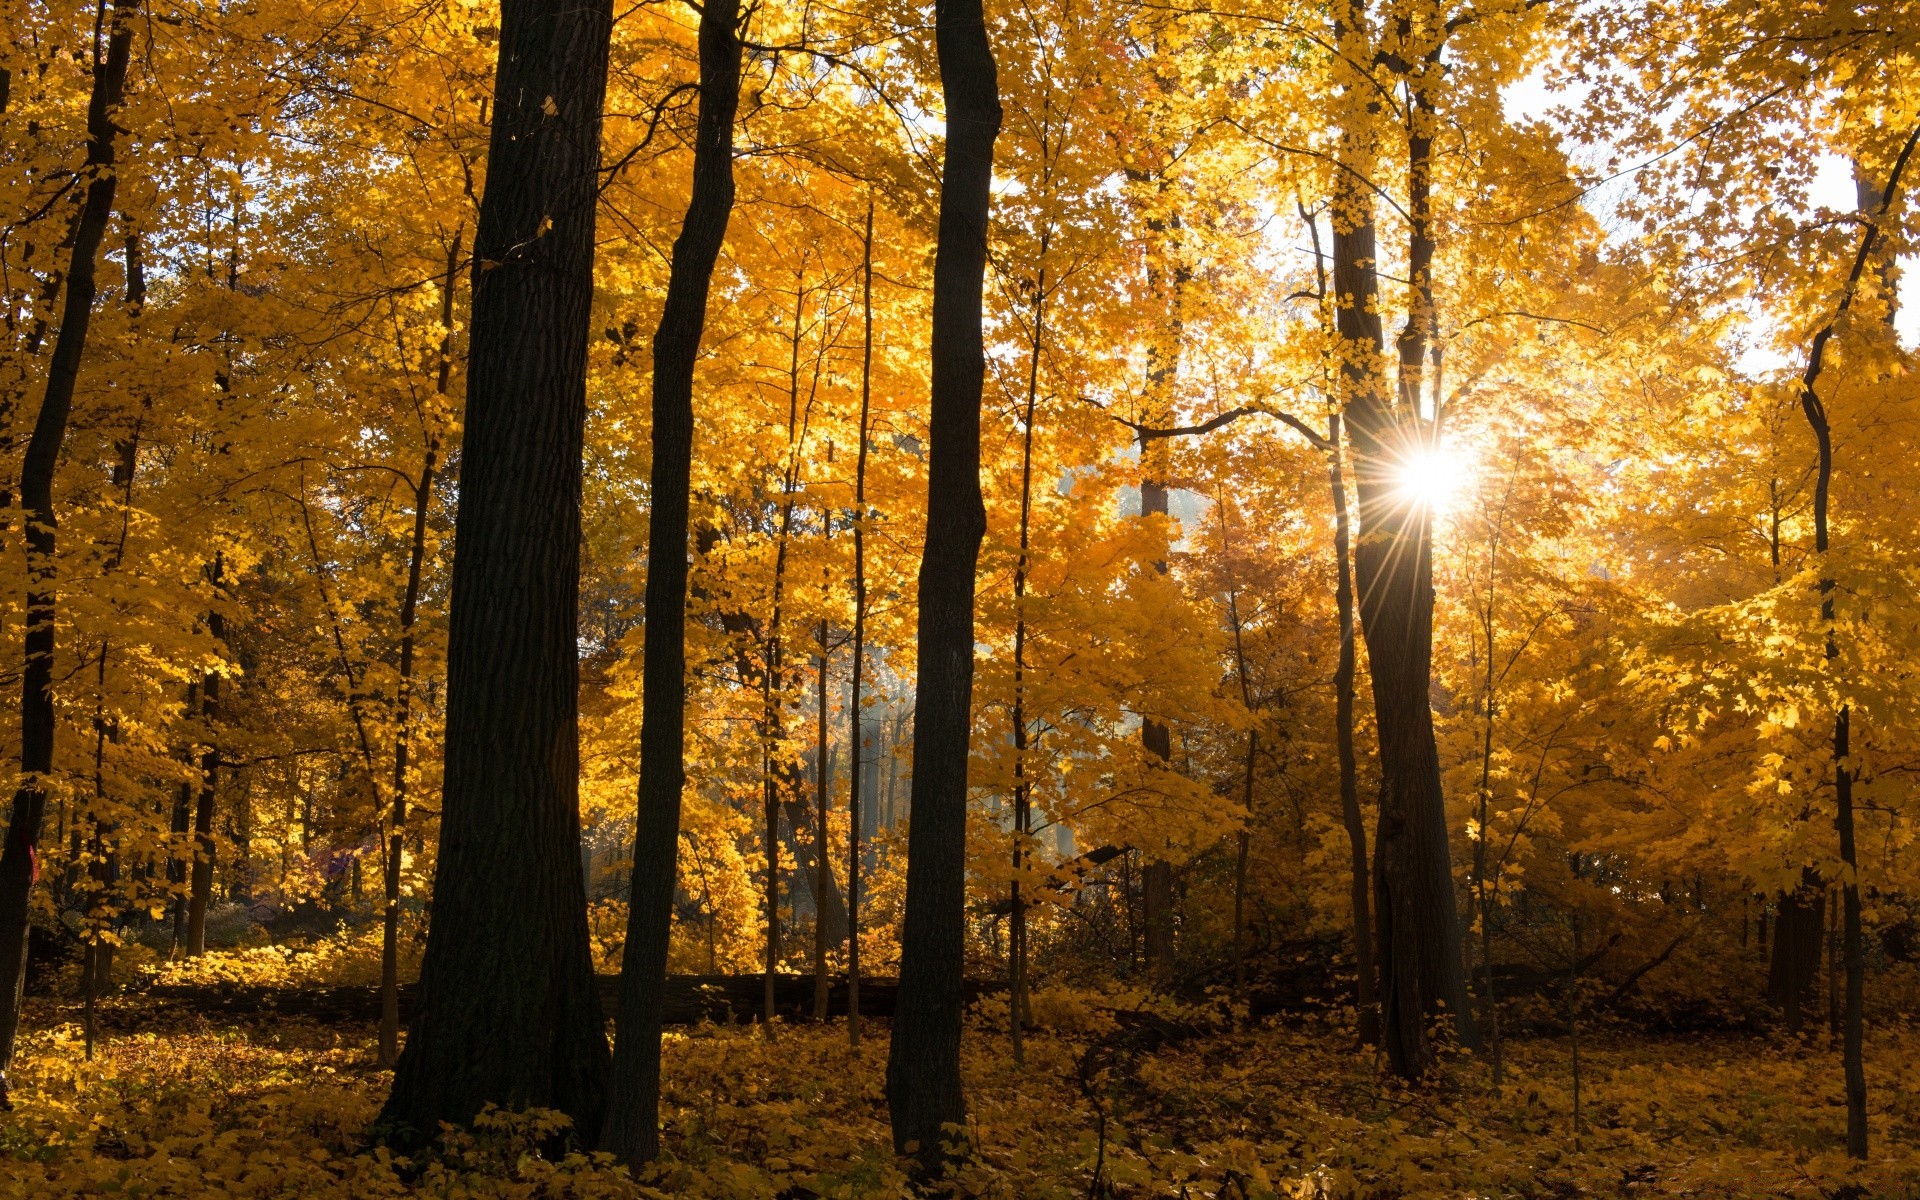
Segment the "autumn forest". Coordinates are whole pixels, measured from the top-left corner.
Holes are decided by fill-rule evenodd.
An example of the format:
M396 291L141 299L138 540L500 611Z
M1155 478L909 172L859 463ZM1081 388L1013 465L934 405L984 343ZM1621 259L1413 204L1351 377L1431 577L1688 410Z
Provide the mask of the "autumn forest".
M0 858L0 1197L880 1198L1920 1197L1920 302L1901 292L1920 245L1920 4L1912 0L942 0L843 6L814 0L6 0L0 66L0 736L13 791Z

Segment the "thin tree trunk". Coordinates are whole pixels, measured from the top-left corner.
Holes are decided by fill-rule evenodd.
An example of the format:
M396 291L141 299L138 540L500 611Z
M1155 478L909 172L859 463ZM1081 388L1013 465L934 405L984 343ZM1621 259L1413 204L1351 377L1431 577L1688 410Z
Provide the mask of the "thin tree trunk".
M828 973L828 931L825 913L831 860L829 822L831 794L831 764L829 758L829 685L828 622L823 619L818 628L817 707L815 782L816 809L815 818L815 858L813 876L814 909L814 1018L823 1021L827 1018L830 989ZM830 534L831 514L822 514Z
M1351 523L1342 459L1342 420L1337 412L1330 416L1327 448L1329 480L1335 518L1334 535L1336 582L1335 595L1339 645L1334 679L1336 702L1336 743L1342 816L1350 847L1350 905L1355 951L1358 1037L1362 1045L1378 1046L1381 1040L1370 898L1371 882L1364 817L1359 801L1357 761L1354 737L1354 711L1357 648L1352 584Z
M866 591L864 532L869 516L865 495L871 393L873 314L872 304L874 203L869 195L863 239L863 330L860 408L855 486L854 553L854 610L849 715L850 777L848 887L848 1033L850 1046L858 1047L860 1039L859 891L861 871L861 805L863 732L862 717Z
M407 1148L434 1138L442 1122L465 1125L489 1102L510 1110L550 1107L568 1115L582 1143L598 1143L610 1056L592 977L579 833L577 715L581 463L601 124L612 16L610 1L503 0L488 176L474 247L470 362L449 630L442 834L431 921L411 1027L380 1122L385 1138Z
M1243 777L1243 824L1236 838L1232 939L1234 990L1237 995L1244 991L1246 975L1244 949L1246 880L1249 854L1255 774L1258 751L1257 717L1249 733ZM1232 556L1229 533L1230 509L1226 500L1218 500L1222 525L1222 556L1228 568L1228 614L1232 636L1236 671L1243 706L1253 715L1256 708L1245 652L1242 620L1238 610L1237 589L1231 576Z
M21 693L21 782L13 801L4 848L0 850L0 1025L0 1108L8 1105L5 1075L15 1051L26 968L31 890L39 875L37 856L54 759L57 716L53 694L57 604L55 481L96 294L96 258L111 218L117 186L115 117L121 104L139 0L114 0L105 56L95 61L88 119L86 198L77 227L66 279L66 295L43 398L24 457L19 486L26 523L26 610Z
M1015 1064L1024 1065L1024 1023L1027 982L1026 965L1026 902L1022 892L1030 826L1031 786L1025 766L1030 743L1025 710L1025 595L1030 562L1032 456L1040 358L1043 349L1046 289L1046 254L1051 232L1043 229L1039 242L1039 262L1034 293L1033 338L1023 422L1019 538L1019 550L1013 581L1015 614L1011 730L1014 753L1012 810L1009 951L1009 1008L1011 1049Z
M685 634L693 415L693 381L713 273L733 207L732 145L741 67L738 0L710 0L701 10L699 33L700 86L692 194L673 252L667 296L654 342L653 455L650 480L649 557L643 654L643 705L635 867L616 1036L606 1147L623 1160L643 1163L658 1156L661 1023L676 883L680 816L685 777ZM769 840L769 877L773 875L774 850Z
M928 512L926 541L920 568L917 638L919 656L907 877L899 997L889 1056L886 1085L895 1151L916 1156L922 1170L937 1171L946 1163L948 1127L964 1123L966 1108L959 1068L965 929L965 837L973 665L975 572L986 520L979 478L981 393L984 371L982 299L994 143L1001 121L996 68L980 0L936 0L936 42L947 121L933 285Z
M1851 752L1851 706L1843 698L1836 712L1832 744L1836 799L1836 828L1844 871L1842 886L1844 954L1847 974L1843 1037L1843 1064L1848 1115L1847 1147L1850 1157L1865 1160L1869 1151L1863 1054L1864 952L1857 857ZM1801 403L1819 450L1814 499L1815 549L1823 566L1819 586L1822 621L1826 628L1825 652L1830 674L1841 658L1836 629L1836 583L1829 566L1830 537L1829 512L1833 462L1832 435L1826 408L1817 391L1828 343L1853 302L1905 170L1920 139L1920 126L1913 128L1892 167L1877 210L1873 211L1833 318L1816 333L1802 383Z
M221 678L219 672L208 672L203 678L201 690L201 714L206 726L206 741L200 760L201 781L194 814L194 849L190 874L186 940L186 954L190 957L200 956L206 951L206 930L217 847L213 835L220 757L214 734L214 723L219 717ZM215 640L225 643L224 619L217 611L208 615L209 632ZM214 586L218 589L221 573L221 560L217 555L211 570Z
M397 1063L399 1048L398 970L398 937L404 841L409 815L407 809L416 613L423 576L427 528L439 447L438 429L430 429L414 494L414 519L409 552L408 574L400 614L400 659L395 708L395 740L388 841L384 875L381 994L382 1011L379 1035L379 1064L389 1068ZM448 249L440 315L442 334L435 395L446 396L451 382L454 297L462 234L457 230Z

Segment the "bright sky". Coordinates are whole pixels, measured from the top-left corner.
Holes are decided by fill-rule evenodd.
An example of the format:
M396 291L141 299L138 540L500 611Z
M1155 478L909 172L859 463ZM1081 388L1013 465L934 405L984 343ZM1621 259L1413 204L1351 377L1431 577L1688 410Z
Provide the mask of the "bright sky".
M1582 97L1578 90L1554 91L1547 84L1544 66L1504 90L1503 98L1508 120L1551 119L1554 107L1578 103ZM1806 199L1807 208L1851 209L1856 204L1855 189L1849 164L1841 156L1825 156ZM1920 289L1920 257L1910 256L1901 259L1902 275L1909 281L1896 314L1896 328L1904 346L1920 349L1920 302L1915 289ZM1606 226L1615 198L1634 184L1630 175L1595 190L1583 203ZM1767 348L1751 348L1741 357L1741 368L1757 373L1790 365L1789 360ZM1597 149L1575 159L1589 158L1596 164L1606 155Z

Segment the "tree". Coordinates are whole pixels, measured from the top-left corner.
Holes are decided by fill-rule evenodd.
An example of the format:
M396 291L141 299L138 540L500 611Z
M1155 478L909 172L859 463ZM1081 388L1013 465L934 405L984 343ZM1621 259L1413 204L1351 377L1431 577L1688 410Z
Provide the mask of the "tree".
M647 1162L657 1155L661 1023L680 837L680 807L685 778L685 655L690 486L694 431L693 382L712 275L733 206L733 127L739 96L741 50L738 3L710 0L701 10L699 33L700 94L691 197L674 252L666 300L654 342L653 415L640 769L632 900L624 953L606 1146L623 1160Z
M25 514L28 588L20 713L22 782L14 797L4 848L0 848L0 996L0 1106L6 1103L5 1074L15 1049L26 966L30 893L39 876L38 851L54 760L57 720L53 692L57 610L55 482L96 297L96 260L114 210L119 178L116 168L117 117L123 97L138 0L115 0L104 55L96 37L92 93L88 111L85 200L75 225L70 262L65 273L65 300L42 400L22 466L19 495Z
M979 479L980 408L984 366L981 314L994 143L1001 121L996 68L980 0L937 0L935 22L947 133L941 174L939 232L934 266L927 538L920 569L916 703L908 874L898 1004L887 1069L887 1092L895 1151L916 1156L923 1169L937 1169L945 1160L951 1128L965 1120L965 1103L959 1069L964 954L966 805L973 666L974 571L986 520Z
M577 651L581 462L602 104L612 20L611 5L567 6L547 0L508 0L503 6L487 180L474 246L472 337L450 620L445 782L433 911L413 1024L380 1120L390 1141L411 1146L433 1136L441 1122L468 1123L484 1105L555 1108L568 1115L587 1144L599 1137L609 1055L589 959L578 818Z

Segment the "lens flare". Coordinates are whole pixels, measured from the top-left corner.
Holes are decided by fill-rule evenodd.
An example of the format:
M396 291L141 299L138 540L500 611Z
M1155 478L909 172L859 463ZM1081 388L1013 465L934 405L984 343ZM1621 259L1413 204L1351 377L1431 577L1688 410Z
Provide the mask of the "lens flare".
M1466 485L1468 469L1464 460L1444 445L1415 449L1400 462L1397 471L1399 493L1406 502L1436 514L1444 513L1450 504Z

